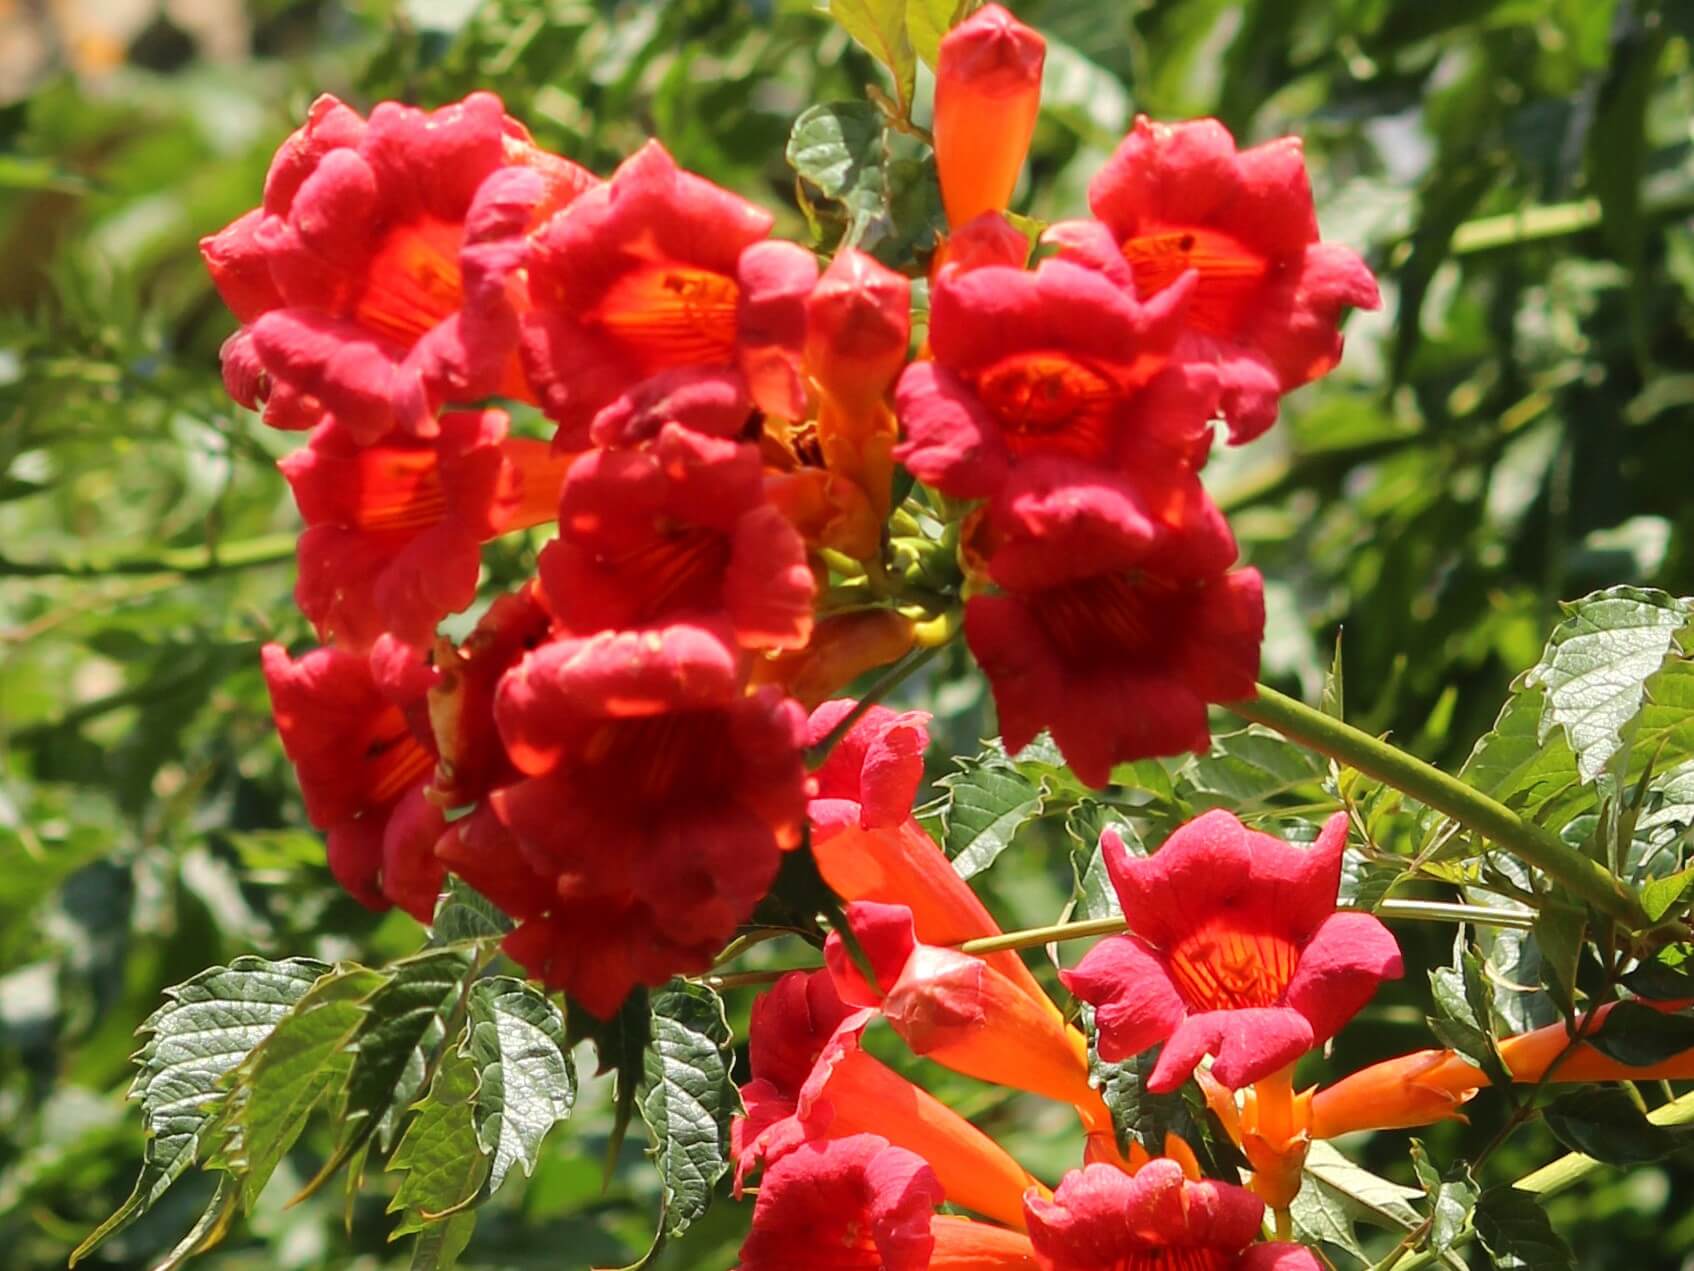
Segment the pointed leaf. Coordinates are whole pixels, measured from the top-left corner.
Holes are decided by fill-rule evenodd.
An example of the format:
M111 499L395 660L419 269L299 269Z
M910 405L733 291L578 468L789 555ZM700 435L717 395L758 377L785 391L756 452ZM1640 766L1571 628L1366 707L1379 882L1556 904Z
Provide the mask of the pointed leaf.
M477 1067L458 1044L450 1044L443 1053L429 1089L400 1140L386 1168L405 1173L386 1212L404 1214L389 1239L419 1231L471 1204L480 1195L491 1165L477 1138L473 1104L478 1082Z
M1634 1165L1658 1160L1690 1142L1686 1134L1652 1123L1623 1089L1616 1086L1587 1086L1565 1093L1542 1110L1549 1129L1569 1148L1610 1165Z
M906 0L828 0L829 14L847 31L849 35L890 71L894 81L897 102L902 116L909 117L915 86L916 57L906 29Z
M1572 1253L1552 1227L1544 1210L1531 1194L1510 1187L1495 1187L1483 1192L1477 1204L1474 1220L1478 1235L1498 1271L1569 1271L1574 1265Z
M1327 773L1326 760L1266 729L1254 726L1242 731L1214 737L1211 753L1192 762L1180 773L1176 788L1197 809L1224 807L1239 810L1245 805L1263 806L1280 797L1307 788L1313 799L1323 799L1321 785Z
M936 783L946 791L942 813L944 828L943 846L959 875L967 880L989 867L1023 827L1042 813L1050 790L1045 778L1038 782L1025 775L1016 764L989 750L974 758L957 760L960 771L944 776Z
M653 1142L653 1155L663 1183L663 1233L676 1237L707 1211L715 1184L728 1171L729 1124L740 1103L730 1072L730 1032L719 997L704 986L675 982L653 998L653 1040L646 1056L644 1085L639 1107Z
M483 1150L492 1154L489 1192L498 1191L513 1164L520 1164L526 1178L533 1172L543 1139L554 1125L569 1118L576 1096L576 1073L565 1045L565 1020L562 1012L536 989L521 980L502 976L481 980L472 987L469 1002L469 1054L479 1069L480 1082L474 1104L476 1132Z
M439 1041L441 1015L456 1001L471 961L461 950L437 949L392 964L388 969L391 978L368 998L364 1019L351 1046L354 1057L348 1081L344 1120L356 1132L372 1118L383 1118L397 1105L404 1108L416 1096L425 1068L424 1048L433 1033Z

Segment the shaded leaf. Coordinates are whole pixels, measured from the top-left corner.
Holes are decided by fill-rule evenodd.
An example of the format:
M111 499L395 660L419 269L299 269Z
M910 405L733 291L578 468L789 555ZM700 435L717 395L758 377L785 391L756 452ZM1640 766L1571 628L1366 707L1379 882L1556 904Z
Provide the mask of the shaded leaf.
M849 35L890 71L895 85L897 103L903 116L909 117L915 84L916 59L906 25L906 0L829 0L828 11Z
M1050 790L1045 779L1035 783L1013 763L990 751L974 758L957 760L960 771L944 776L936 783L946 791L942 812L944 831L942 845L960 876L969 879L988 867L1011 843L1020 829L1041 814Z
M1198 809L1221 807L1238 809L1245 805L1261 805L1309 785L1313 799L1322 799L1321 784L1328 771L1325 759L1277 734L1255 725L1243 731L1214 737L1210 754L1192 761L1178 776L1177 790Z
M1694 1048L1694 1016L1657 1010L1634 1002L1618 1002L1588 1039L1600 1051L1621 1063L1634 1067L1647 1067Z
M1570 1250L1552 1227L1545 1212L1533 1196L1511 1187L1494 1187L1483 1192L1475 1209L1474 1222L1479 1238L1499 1271L1569 1271L1574 1265Z
M1616 1086L1587 1086L1563 1094L1542 1110L1547 1126L1567 1147L1609 1164L1630 1165L1655 1161L1687 1144L1687 1135L1652 1123L1623 1089Z
M653 1039L646 1055L641 1111L652 1138L654 1157L663 1185L661 1229L666 1236L678 1236L707 1211L714 1186L729 1168L729 1124L740 1103L730 1072L730 1032L719 997L704 986L675 982L653 997Z
M490 1162L477 1137L473 1105L478 1083L478 1068L458 1044L451 1044L443 1052L430 1086L397 1146L386 1168L404 1175L386 1211L403 1215L390 1236L390 1240L421 1230L476 1200L489 1174Z

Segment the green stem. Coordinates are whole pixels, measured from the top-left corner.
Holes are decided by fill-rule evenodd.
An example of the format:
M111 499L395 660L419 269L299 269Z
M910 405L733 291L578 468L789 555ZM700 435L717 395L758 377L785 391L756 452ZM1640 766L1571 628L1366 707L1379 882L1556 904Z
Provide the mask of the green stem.
M857 724L864 714L936 655L944 645L938 644L930 647L921 648L893 667L869 688L859 702L822 738L805 752L807 767L815 767L827 757L833 747Z
M1604 1167L1603 1163L1581 1153L1570 1153L1528 1174L1513 1185L1518 1189L1543 1195L1548 1195L1564 1190ZM1658 1126L1678 1126L1694 1123L1694 1092L1690 1092L1650 1112L1647 1119Z
M91 552L80 556L48 561L22 561L0 556L0 576L94 578L118 575L157 574L201 575L280 562L293 558L297 536L291 533L264 536L223 544L168 550L149 556L109 556Z
M1554 834L1473 787L1371 735L1261 684L1255 698L1227 704L1227 708L1242 718L1271 727L1296 742L1342 762L1413 797L1480 834L1528 864L1548 874L1597 909L1637 930L1651 925L1633 892L1596 862L1561 841Z

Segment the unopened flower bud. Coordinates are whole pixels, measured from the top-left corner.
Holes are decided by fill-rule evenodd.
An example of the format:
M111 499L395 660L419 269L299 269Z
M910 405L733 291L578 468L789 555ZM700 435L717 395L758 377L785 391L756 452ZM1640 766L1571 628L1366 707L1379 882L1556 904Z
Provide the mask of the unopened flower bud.
M935 95L934 134L939 175L949 224L958 227L984 211L1002 211L1009 202L1029 146L1039 106L1045 45L1040 35L997 4L988 4L941 40Z

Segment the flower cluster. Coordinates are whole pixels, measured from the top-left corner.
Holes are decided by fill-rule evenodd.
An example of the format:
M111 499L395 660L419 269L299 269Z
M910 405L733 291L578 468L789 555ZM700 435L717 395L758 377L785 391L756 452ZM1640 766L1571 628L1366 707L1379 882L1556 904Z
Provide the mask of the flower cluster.
M822 270L812 250L772 237L772 214L680 166L652 141L605 179L539 147L489 92L432 112L384 102L367 117L326 96L276 154L259 206L202 244L215 283L242 325L222 350L229 391L275 427L310 431L282 466L303 518L296 599L322 647L263 655L280 732L339 880L366 905L399 904L426 921L448 870L491 897L518 922L505 947L533 974L604 1016L637 985L704 968L771 887L783 852L801 846L807 798L834 778L805 773L806 713L859 674L962 627L994 690L1006 743L1015 749L1046 727L1083 780L1103 784L1115 762L1207 745L1206 706L1251 692L1263 623L1262 591L1198 480L1216 417L1241 441L1268 427L1279 395L1335 364L1343 308L1376 303L1370 274L1352 253L1319 243L1297 143L1239 152L1217 123L1137 124L1092 186L1092 218L1050 226L1032 269L1027 238L1003 216L1034 124L1045 47L1037 34L989 4L944 38L934 121L942 194L955 228L932 262L928 335L912 356L911 279L846 246ZM485 543L549 526L532 578L491 604L478 601ZM832 883L864 872L853 827L824 819L817 832L820 869ZM893 959L914 940L870 893L863 914ZM903 517L920 549L924 586L899 571L888 527ZM987 914L958 897L936 940L960 939ZM1013 957L995 973L1031 1012L1043 1002ZM925 484L911 508L894 508L896 462ZM450 639L441 624L481 605L468 638ZM941 916L919 912L916 940Z

